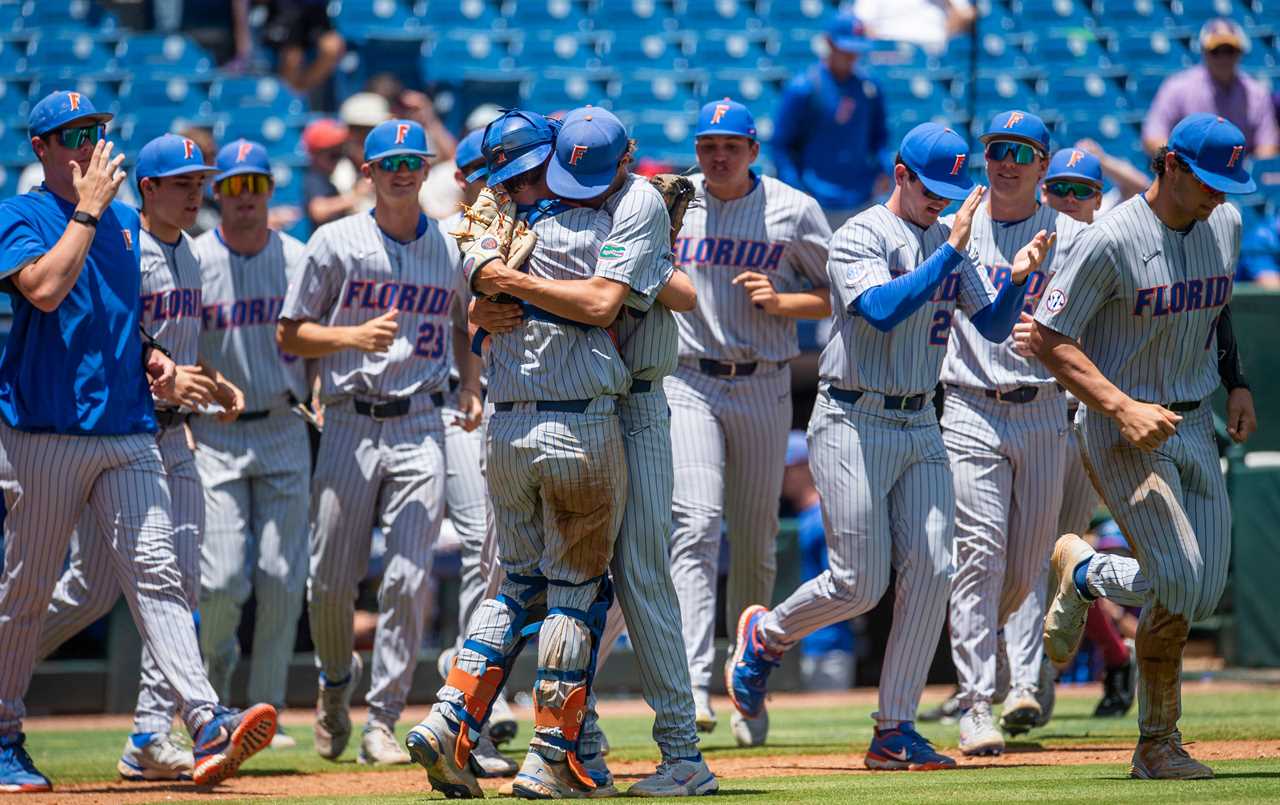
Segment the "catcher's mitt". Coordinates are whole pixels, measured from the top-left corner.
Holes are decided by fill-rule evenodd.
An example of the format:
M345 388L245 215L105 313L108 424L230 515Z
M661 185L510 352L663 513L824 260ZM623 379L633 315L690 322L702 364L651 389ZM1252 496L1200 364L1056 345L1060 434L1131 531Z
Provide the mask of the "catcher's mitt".
M463 219L458 230L452 233L463 253L463 269L470 285L477 270L494 259L502 259L509 269L519 270L537 243L537 237L523 222L516 219L516 205L505 196L499 198L490 188L484 188L474 206L463 205ZM515 301L508 297L502 301Z
M684 215L695 196L695 188L691 181L683 176L672 174L658 174L650 178L650 183L662 194L669 214L671 225L670 242L673 247L682 225Z

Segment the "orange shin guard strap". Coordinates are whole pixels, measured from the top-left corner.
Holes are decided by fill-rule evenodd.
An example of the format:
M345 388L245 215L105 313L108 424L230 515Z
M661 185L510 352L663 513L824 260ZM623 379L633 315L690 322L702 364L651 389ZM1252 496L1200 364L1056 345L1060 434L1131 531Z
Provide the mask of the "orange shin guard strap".
M547 706L540 706L535 697L535 728L558 729L561 733L563 740L570 744L576 744L585 718L587 707L587 688L583 684L570 692L566 698L562 708L554 708ZM593 790L597 785L584 766L574 750L564 750L568 767L581 784Z
M479 676L472 675L458 668L455 660L446 680L446 685L456 688L463 694L463 709L469 718L476 724L483 724L492 703L499 691L504 677L503 668L496 666L490 666ZM455 746L455 762L460 767L465 767L475 743L472 737L472 725L463 722L459 727L459 734Z

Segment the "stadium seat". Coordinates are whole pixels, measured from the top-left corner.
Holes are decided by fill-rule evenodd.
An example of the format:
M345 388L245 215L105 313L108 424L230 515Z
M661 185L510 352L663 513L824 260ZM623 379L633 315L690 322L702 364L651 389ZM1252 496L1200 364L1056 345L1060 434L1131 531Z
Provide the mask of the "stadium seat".
M1258 186L1258 191L1272 204L1280 203L1280 158L1271 158L1264 160L1255 160L1248 166L1253 177Z
M116 72L114 56L86 33L62 35L41 35L31 40L27 52L27 68L44 74L65 75L102 75Z
M1132 29L1149 30L1156 27L1169 24L1173 19L1168 6L1161 0L1094 0L1093 13L1100 26L1119 30Z
M347 38L358 42L367 39L370 35L385 31L396 32L404 31L408 27L420 27L420 21L411 14L409 8L397 0L334 0L329 5L329 12L335 23L335 27Z
M1133 31L1124 33L1112 38L1108 51L1113 62L1124 65L1131 72L1135 69L1144 67L1177 68L1188 66L1193 63L1193 56L1183 45L1180 40L1170 37L1163 28L1147 31Z
M1016 17L1022 20L1033 22L1036 27L1046 27L1067 26L1085 28L1092 28L1095 24L1094 18L1085 6L1082 0L1011 0L1010 9Z
M179 74L184 76L211 71L212 58L201 46L185 36L154 33L134 33L122 39L116 49L116 56L120 65L134 72L144 70L153 75Z
M22 11L24 28L46 31L65 30L107 30L114 29L116 25L115 16L105 13L101 7L89 0L37 0L20 4Z
M569 67L595 67L601 64L603 51L607 48L608 39L600 34L585 32L563 32L540 31L513 41L512 50L515 64L531 70L537 70L552 66Z
M607 40L606 58L609 66L619 69L657 67L670 68L687 66L687 60L684 50L685 36L677 32L661 32L634 36L615 30Z
M766 61L771 47L776 51L777 45L770 44L772 38L769 32L717 29L709 31L699 37L696 49L696 53L699 63L709 68L732 67L754 67Z
M677 9L676 17L682 26L697 29L719 28L748 29L748 22L757 22L751 18L753 10L748 0L694 0L683 4L683 9Z
M303 114L306 110L306 102L281 82L273 77L222 77L214 83L209 98L220 113L234 113L238 110L252 109L268 111L283 118Z
M457 27L476 28L491 28L499 17L495 9L483 0L420 0L411 6L412 15L423 25L446 31ZM387 0L373 0L373 2L387 2ZM364 3L370 0L359 0Z
M1100 41L1091 32L1083 30L1068 30L1066 31L1051 31L1046 35L1036 36L1028 46L1028 51L1035 62L1049 70L1054 71L1070 67L1096 67L1101 64L1105 64L1105 51Z
M786 30L794 25L819 26L831 12L830 5L822 0L757 0L757 9L760 16L765 17L781 30Z
M121 86L121 99L130 113L141 114L165 113L172 117L198 117L206 114L211 110L202 88L180 77L162 78L139 77L128 80Z

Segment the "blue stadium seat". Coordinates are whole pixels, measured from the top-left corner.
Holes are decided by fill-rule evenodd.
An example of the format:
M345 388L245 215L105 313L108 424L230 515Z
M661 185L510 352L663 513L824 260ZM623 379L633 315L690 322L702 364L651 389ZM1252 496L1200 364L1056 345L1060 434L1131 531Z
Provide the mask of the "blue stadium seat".
M1005 109L1030 105L1032 94L1031 89L1023 82L1000 71L980 70L979 75L974 84L977 100L981 103L985 101L994 103Z
M991 69L1000 68L1008 70L1028 67L1028 58L1020 38L1008 37L997 34L984 34L980 40L979 62L984 68ZM967 69L967 64L963 66Z
M1093 13L1100 26L1119 30L1132 29L1148 30L1169 24L1174 20L1168 6L1161 0L1094 0Z
M798 71L819 59L817 47L823 35L819 29L780 29L776 38L771 44L769 56L773 63Z
M720 27L739 29L746 29L754 11L749 0L693 0L683 4L683 9L677 8L676 16L683 27L702 29Z
M594 0L591 11L591 16L595 21L596 27L605 28L611 27L618 30L653 32L671 30L680 26L670 5L654 0Z
M551 66L570 67L594 67L601 65L602 55L608 43L608 39L598 34L583 32L569 32L555 33L548 31L541 31L514 41L512 50L515 54L515 61L522 67L535 70Z
M420 0L412 4L412 14L421 24L445 31L458 27L477 28L491 28L499 17L494 8L483 0ZM386 2L386 0L373 0L373 2ZM370 0L360 0L365 3Z
M403 31L408 27L419 27L420 23L410 12L408 7L397 0L334 0L329 5L329 11L335 22L335 26L346 38L361 41L376 33L387 31Z
M1112 39L1108 50L1113 62L1124 65L1130 72L1143 67L1178 68L1192 64L1194 60L1192 55L1178 39L1170 37L1164 29L1155 29L1148 31L1133 31L1118 35Z
M687 65L687 58L684 47L687 37L677 32L661 32L633 36L622 32L614 31L608 41L606 56L609 66L619 69L626 69L632 67L674 67Z
M1126 89L1129 95L1139 105L1145 107L1150 105L1161 85L1174 72L1165 68L1149 67L1130 72L1126 82Z
M613 99L616 106L623 109L634 110L659 109L680 112L696 111L698 103L686 85L682 85L673 74L652 72L621 80L618 84L620 90Z
M134 156L141 147L151 140L172 131L174 116L158 110L145 110L140 114L128 114L112 122L120 124L113 137L117 142L119 150Z
M358 71L361 85L352 91L363 89L363 82L372 76L382 73L391 73L408 86L415 87L425 82L422 73L423 54L430 49L432 40L420 32L395 31L369 31L368 37L359 49Z
M163 78L138 77L125 82L121 88L121 100L130 114L157 114L166 115L170 118L179 117L195 118L208 114L210 110L208 99L200 86L179 77Z
M1232 2L1232 0L1171 0L1170 4L1172 13L1185 20L1190 20L1200 24L1212 17L1227 17L1239 20L1245 13L1251 10L1253 4L1248 2Z
M92 29L105 22L109 28L115 26L114 17L106 14L94 3L89 0L37 0L21 4L24 27L37 30Z
M1127 101L1120 86L1113 80L1098 72L1091 70L1067 70L1060 72L1050 72L1047 81L1047 102L1056 105L1071 105L1088 104L1094 107L1106 104L1114 107L1118 105L1127 106Z
M1082 0L1011 0L1010 9L1018 18L1031 22L1037 27L1060 26L1093 27L1096 22Z
M23 29L25 21L22 5L18 3L4 3L0 5L0 31L7 33L18 31Z
M1280 158L1271 158L1263 160L1254 160L1248 167L1258 187L1258 191L1267 199L1268 203L1280 203Z
M45 74L64 75L109 74L115 71L114 56L86 33L65 35L41 35L31 40L27 52L27 68Z
M696 48L698 62L709 69L724 67L754 67L766 61L771 47L776 50L777 46L771 44L772 37L768 32L718 29L708 31L699 37Z
M213 84L210 94L210 100L216 112L233 114L240 110L254 109L264 110L281 117L303 115L306 111L306 102L280 81L272 77L222 77Z
M1038 36L1031 42L1028 49L1033 61L1051 71L1055 71L1068 67L1095 67L1105 60L1105 51L1101 43L1091 32L1082 30L1069 30L1065 31L1051 31L1048 35Z
M11 165L23 165L32 161L34 156L30 148L30 139L27 133L25 118L15 118L9 117L0 126L0 164Z
M26 73L27 59L27 49L25 45L19 42L0 40L0 75L11 76L18 76Z
M758 13L781 30L796 26L820 27L825 20L832 12L830 4L820 0L757 0Z
M121 40L116 50L116 56L121 66L135 72L144 70L154 75L180 74L186 76L208 72L212 67L212 59L205 49L185 36L154 33L134 33Z
M775 68L770 70L742 70L732 69L720 70L713 73L704 86L701 98L703 103L710 100L728 97L743 103L755 114L775 108L778 96L792 75L787 71Z

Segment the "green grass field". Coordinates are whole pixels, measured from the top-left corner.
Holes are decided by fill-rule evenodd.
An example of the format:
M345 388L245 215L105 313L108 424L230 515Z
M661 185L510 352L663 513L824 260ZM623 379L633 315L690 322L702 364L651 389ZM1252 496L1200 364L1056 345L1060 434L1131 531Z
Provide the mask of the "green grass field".
M858 770L871 733L870 706L774 710L769 746L746 750L735 747L723 713L719 730L703 739L703 750L714 769L719 761L730 766L770 758L779 775L736 776L720 772L721 792L715 801L748 803L885 801L959 804L1034 801L1041 803L1158 802L1280 802L1280 689L1220 693L1193 687L1184 697L1183 734L1188 742L1248 741L1233 760L1207 758L1219 776L1217 780L1187 783L1130 781L1126 763L1042 765L1045 751L1064 757L1104 747L1131 747L1137 734L1134 719L1092 719L1092 699L1062 698L1051 725L1009 742L1009 753L988 767L931 773L868 773ZM410 803L438 797L423 785L418 793L379 793L379 776L404 772L367 770L354 764L355 746L336 764L319 759L310 749L309 727L292 726L291 732L301 744L297 749L264 752L250 761L241 776L270 787L239 800L234 792L209 797L216 802L260 802L262 793L279 794L287 803ZM70 786L115 780L114 767L126 731L33 730L26 744L40 768L58 784ZM657 754L649 738L651 718L616 716L604 722L613 748L609 762L656 761ZM349 796L289 796L291 778L305 791L305 775L363 772ZM922 725L922 732L944 750L956 747L955 726ZM805 756L848 754L835 770L809 774ZM92 801L111 802L106 788L88 786L99 794ZM170 801L169 792L157 788L153 802ZM76 801L75 793L62 788L67 802ZM528 723L522 725L521 738L529 735ZM402 777L392 790L404 789Z

